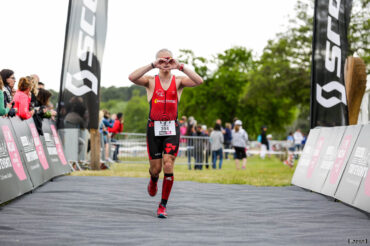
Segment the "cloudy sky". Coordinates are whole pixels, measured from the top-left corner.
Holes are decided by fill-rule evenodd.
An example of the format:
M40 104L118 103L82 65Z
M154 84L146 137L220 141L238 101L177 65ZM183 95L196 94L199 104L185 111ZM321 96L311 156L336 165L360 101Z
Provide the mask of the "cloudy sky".
M244 46L255 51L256 55L260 54L268 39L273 39L276 33L283 30L287 24L289 15L294 15L294 6L297 0L189 0L185 1L175 0L137 0L133 1L119 0L109 0L107 37L102 69L102 77L101 86L127 86L131 85L127 78L130 72L153 61L156 51L162 48L167 48L173 51L175 58L180 49L191 49L197 55L209 58L214 55L234 46ZM7 68L14 70L17 78L34 73L38 74L48 88L59 89L65 30L67 16L68 0L2 0L0 6L1 10L0 19L2 31L2 38L0 44L0 69Z

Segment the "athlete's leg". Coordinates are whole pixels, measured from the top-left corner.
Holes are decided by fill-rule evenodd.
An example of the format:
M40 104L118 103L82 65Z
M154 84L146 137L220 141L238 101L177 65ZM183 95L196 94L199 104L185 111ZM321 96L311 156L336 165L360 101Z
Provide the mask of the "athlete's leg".
M158 190L157 184L161 170L162 166L162 158L160 159L153 159L149 161L150 163L149 174L150 172L150 180L147 189L150 196L155 196Z
M174 179L173 171L174 169L174 164L176 156L165 154L163 156L163 166L164 176L162 190L162 197L161 204L165 206L166 206L172 187Z
M149 170L151 177L159 177L162 167L162 160L164 159L160 158L162 159L155 159L149 160L150 164L150 168Z

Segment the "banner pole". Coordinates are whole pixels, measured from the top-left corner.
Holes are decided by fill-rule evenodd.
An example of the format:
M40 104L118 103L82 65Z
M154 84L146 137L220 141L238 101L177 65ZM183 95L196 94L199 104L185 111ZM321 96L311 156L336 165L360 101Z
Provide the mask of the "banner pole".
M317 5L317 1L319 0L315 0L314 7L313 26L313 30L312 47L311 66L311 88L310 107L310 129L314 128L316 126L315 119L316 121L314 114L315 110L313 109L316 92L315 93L316 88L315 83L315 57L314 52L316 49L316 35L317 37L316 30L316 25Z
M59 125L60 116L61 104L63 87L64 74L65 60L67 44L69 27L70 20L70 16L71 10L72 0L69 0L68 9L67 19L65 33L65 37L63 54L62 67L61 71L60 84L60 88L58 96L57 115L57 119L56 124L58 130L60 123Z

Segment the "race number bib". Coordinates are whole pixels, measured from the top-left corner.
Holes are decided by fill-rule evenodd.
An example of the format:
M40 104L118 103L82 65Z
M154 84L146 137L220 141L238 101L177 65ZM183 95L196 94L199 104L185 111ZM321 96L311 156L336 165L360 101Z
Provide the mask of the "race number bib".
M155 136L167 136L176 135L175 121L154 121L154 124Z

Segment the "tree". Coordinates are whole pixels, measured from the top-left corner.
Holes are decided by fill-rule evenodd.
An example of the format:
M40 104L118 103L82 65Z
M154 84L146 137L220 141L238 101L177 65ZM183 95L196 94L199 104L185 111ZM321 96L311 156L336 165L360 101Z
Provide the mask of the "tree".
M203 77L204 84L198 87L190 89L185 89L182 96L180 109L181 114L194 116L198 121L206 124L212 126L217 118L221 118L224 122L231 121L236 114L241 93L247 83L247 72L253 68L253 61L252 52L243 47L235 47L218 54L212 62L218 68L212 73L209 71L206 58L197 57L190 51L186 51L186 57L185 61L193 65L196 72Z
M146 128L149 110L149 104L148 104L146 95L144 96L140 96L140 92L138 90L134 90L133 92L133 96L129 102L127 104L126 108L124 112L125 126L125 131L127 132L142 133L146 132Z

